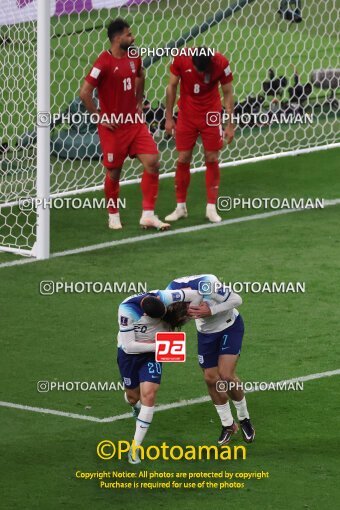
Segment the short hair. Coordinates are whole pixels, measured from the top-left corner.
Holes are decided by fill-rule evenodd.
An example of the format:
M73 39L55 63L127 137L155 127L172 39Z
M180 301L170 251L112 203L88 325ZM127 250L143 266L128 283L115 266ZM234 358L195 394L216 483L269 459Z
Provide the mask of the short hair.
M212 56L211 54L206 47L201 47L197 48L197 54L193 54L192 61L195 67L201 72L207 71L208 68L210 64Z
M162 301L156 297L151 295L149 296L145 296L142 301L141 303L141 307L144 312L147 315L152 318L161 318L165 315L166 311L166 307Z
M112 20L108 26L107 30L107 34L110 41L116 36L114 35L120 34L123 32L125 28L130 28L130 26L126 21L121 18L117 18L113 20Z

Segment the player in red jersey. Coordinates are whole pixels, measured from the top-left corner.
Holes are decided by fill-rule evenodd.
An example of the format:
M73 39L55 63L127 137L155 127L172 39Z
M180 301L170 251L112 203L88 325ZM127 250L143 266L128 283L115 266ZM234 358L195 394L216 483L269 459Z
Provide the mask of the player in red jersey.
M112 202L108 204L109 220L109 228L116 229L122 229L117 203L119 195L119 184L122 167L127 156L138 158L144 168L141 183L141 187L143 199L142 206L143 210L139 225L145 228L151 227L162 230L167 228L171 225L161 222L154 212L155 203L157 198L159 178L159 157L157 147L146 125L142 119L142 103L145 78L141 58L130 56L128 50L134 44L134 38L127 22L118 17L108 25L108 36L111 45L109 50L102 52L93 65L80 90L80 97L88 111L92 114L99 114L101 119L98 125L98 132L103 155L103 163L106 170L106 175L104 185L105 197ZM93 90L97 88L100 110L99 112L93 98Z
M190 164L194 147L199 134L203 143L206 169L206 186L207 198L206 217L212 222L220 222L221 218L217 213L215 204L218 196L220 177L218 159L220 150L223 146L223 138L230 144L234 136L234 127L232 123L232 115L234 106L232 86L233 77L228 60L221 53L213 53L207 48L188 48L185 55L180 55L175 57L170 67L170 78L166 95L166 123L165 127L168 134L175 134L178 157L175 180L177 206L174 212L167 216L165 220L171 222L188 216L186 205L187 192L190 181ZM223 132L221 121L221 113L222 107L219 89L219 83L221 86L225 108L228 115L228 122ZM178 103L179 111L176 125L173 116L173 110L177 93L177 86L180 81L180 97Z

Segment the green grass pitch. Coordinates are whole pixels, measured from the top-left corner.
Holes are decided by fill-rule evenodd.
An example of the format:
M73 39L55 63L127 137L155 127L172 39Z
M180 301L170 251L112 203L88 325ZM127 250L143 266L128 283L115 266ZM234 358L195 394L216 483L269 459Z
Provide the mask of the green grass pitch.
M36 383L40 380L119 381L116 360L117 306L127 295L93 294L39 296L39 281L44 280L87 281L146 281L149 288L160 288L177 276L210 272L231 281L306 281L306 292L298 294L244 294L241 310L246 326L244 345L239 364L239 375L243 380L274 381L337 369L339 350L338 274L340 267L338 226L339 205L182 234L19 266L0 268L1 284L0 288L2 353L0 364L2 379L0 400L102 418L127 412L121 392L37 392ZM337 497L336 473L339 467L336 445L339 438L339 423L336 417L338 376L306 382L302 392L270 392L248 394L248 404L257 432L256 442L247 447L247 461L145 462L140 469L163 471L269 471L270 479L247 482L244 489L185 491L132 491L99 490L97 481L75 480L74 471L141 470L123 461L102 461L95 456L96 444L103 439L130 439L134 429L133 418L110 423L96 423L57 416L1 407L1 439L3 450L2 500L7 509L76 508L146 508L156 504L161 508L223 508L227 505L256 509L329 509ZM338 198L337 151L327 151L223 170L221 194L235 196ZM156 413L145 443L215 444L220 429L215 410L208 402ZM79 213L64 210L52 213L53 252L112 240L116 235L105 228L105 211L84 211ZM196 337L193 324L185 326L188 340L188 358L186 363L166 366L158 400L160 404L199 397L206 394L196 356ZM125 186L122 191L129 207L123 213L125 228L116 239L141 235L138 226L140 195L137 186ZM203 173L192 177L189 205L190 217L176 228L204 223ZM162 180L158 209L162 216L170 210L173 200L173 181ZM223 214L223 219L253 214L258 211L236 211ZM2 255L0 263L14 259L8 255ZM232 444L243 444L238 434Z

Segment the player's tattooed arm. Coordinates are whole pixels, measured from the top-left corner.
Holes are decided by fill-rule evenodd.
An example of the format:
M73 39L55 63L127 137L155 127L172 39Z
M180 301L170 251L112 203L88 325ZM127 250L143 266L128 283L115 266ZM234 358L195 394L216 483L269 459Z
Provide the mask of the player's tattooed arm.
M223 101L224 105L227 115L227 122L226 126L224 130L224 136L228 144L230 144L234 137L234 130L235 130L233 122L234 103L232 82L225 84L221 84L223 95Z
M168 85L166 89L166 118L165 129L168 135L173 135L175 130L175 122L173 116L173 111L176 99L177 93L177 89L180 78L174 74L170 72L170 76Z
M137 103L137 107L141 113L143 109L143 102L145 83L145 72L143 68L141 67L136 77L135 87L135 91Z

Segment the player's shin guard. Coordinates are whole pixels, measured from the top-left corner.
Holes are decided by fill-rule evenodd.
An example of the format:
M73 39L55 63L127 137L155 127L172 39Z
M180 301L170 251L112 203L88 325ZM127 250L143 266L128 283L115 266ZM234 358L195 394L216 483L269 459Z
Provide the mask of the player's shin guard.
M219 190L220 178L220 173L218 160L213 162L206 162L206 182L207 204L215 204L217 200Z
M142 197L142 207L143 211L154 211L156 200L157 200L159 183L159 173L150 173L144 170L141 183Z
M216 410L220 418L221 422L223 426L231 426L233 423L233 418L230 407L229 400L226 404L220 405L215 405Z
M154 410L154 406L150 407L141 404L141 408L136 423L136 428L134 438L135 443L139 446L142 442L151 423L153 418Z
M177 165L175 178L175 182L176 200L177 204L184 204L186 201L188 188L190 183L190 163L177 162Z
M119 180L113 180L110 176L109 170L107 171L104 183L104 191L106 199L108 203L107 209L109 214L115 214L119 212L117 206L119 194L120 185Z
M241 421L245 419L249 419L249 413L247 407L246 399L244 396L243 399L240 401L235 401L233 400L237 413L237 414L239 421Z

